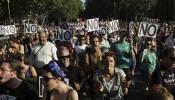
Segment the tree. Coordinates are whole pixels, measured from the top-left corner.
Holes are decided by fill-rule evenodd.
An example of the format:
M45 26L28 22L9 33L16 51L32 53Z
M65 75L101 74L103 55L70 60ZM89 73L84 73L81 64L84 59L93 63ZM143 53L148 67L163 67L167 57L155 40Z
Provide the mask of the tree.
M77 17L82 10L82 5L80 0L8 0L11 2L9 2L11 13L11 18L14 19L21 19L28 18L34 16L34 18L37 14L39 16L43 16L52 17L54 19L59 19L64 18L73 19ZM1 21L8 20L8 17L7 0L0 0L0 19ZM56 16L51 16L54 15Z

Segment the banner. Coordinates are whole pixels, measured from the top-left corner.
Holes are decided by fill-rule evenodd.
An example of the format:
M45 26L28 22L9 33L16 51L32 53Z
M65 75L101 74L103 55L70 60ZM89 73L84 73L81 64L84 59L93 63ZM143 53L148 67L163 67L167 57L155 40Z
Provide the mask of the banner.
M142 36L150 37L155 38L157 33L158 28L158 24L155 24L151 23L153 24L149 23L145 23L141 22L139 28L138 35L139 37Z
M88 33L89 32L90 32L94 31L99 30L99 18L95 18L93 19L88 19L86 23Z

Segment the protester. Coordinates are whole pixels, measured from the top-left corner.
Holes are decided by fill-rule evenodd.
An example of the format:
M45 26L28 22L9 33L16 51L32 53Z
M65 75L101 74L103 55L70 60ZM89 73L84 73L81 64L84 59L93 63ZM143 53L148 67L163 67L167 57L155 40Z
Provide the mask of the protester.
M135 57L133 49L131 46L131 44L126 41L128 35L127 33L123 31L123 32L120 33L120 40L112 45L111 48L112 51L114 51L117 58L116 60L117 64L118 69L119 68L122 68L126 74L127 75L127 79L130 80L131 80L131 71L132 73L134 69L131 70L131 59L133 59Z
M152 72L155 70L157 62L157 58L153 48L153 44L152 41L148 40L147 42L146 40L146 46L144 50L141 54L141 56L139 60L140 60L140 65L139 65L142 78L144 79L146 84L145 85L145 86L147 89L150 85Z
M50 61L54 60L58 60L56 53L57 49L55 45L50 42L47 41L47 35L44 31L40 31L39 34L39 41L34 47L32 51L31 57L32 55L33 64L34 66L37 70L42 68L46 63L47 65Z
M78 93L71 87L64 82L64 79L66 75L64 73L60 68L56 62L51 61L49 64L45 65L43 69L45 70L42 73L44 79L47 85L46 84L47 88L47 100L59 100L57 99L62 100L78 100Z
M73 65L72 62L72 58L73 60L72 56L67 47L64 47L60 49L59 50L58 59L59 57L58 65L59 65L61 70L63 70L66 75L66 77L64 78L67 84L68 84L76 90L77 90L78 93L80 98L86 97L88 93L87 94L88 90L85 89L85 84L87 80L85 77L85 74L83 70L82 71L82 67Z
M3 100L38 100L38 97L36 89L30 84L18 78L17 77L16 72L17 74L16 70L18 66L17 62L9 61L11 62L7 61L4 61L0 66L0 99Z
M110 45L108 41L107 40L107 36L103 34L101 35L100 36L100 40L99 38L100 42L100 48L103 54L108 51L109 51L110 47Z
M110 52L106 52L103 57L103 63L104 69L102 70L97 71L93 78L94 86L94 96L95 100L123 100L124 93L125 94L127 94L127 88L130 86L128 85L132 82L128 82L125 80L125 76L126 76L122 70L117 68L116 67L115 55L114 53L109 51Z
M164 50L162 58L162 61L159 67L158 65L158 69L157 67L156 69L153 73L152 76L152 80L153 84L158 84L162 85L168 89L168 91L172 93L174 97L175 95L175 81L174 83L175 79L175 48L168 48Z
M25 62L25 58L23 54L19 54L15 56L17 57L15 58L19 63L18 62L19 65L17 69L16 68L17 73L17 77L23 80L25 80L30 83L34 85L36 85L37 81L37 74L35 68L33 66L29 65Z
M97 36L93 36L91 40L91 46L88 46L85 51L85 56L84 54L85 58L85 62L84 69L87 74L91 76L92 76L94 72L98 69L99 69L97 63L98 61L99 63L102 59L102 54L101 50L99 46L99 38Z
M85 38L84 34L80 34L78 37L78 43L75 47L76 59L76 64L79 66L83 67L83 60L82 62L83 59L83 55L87 46L87 44L85 44Z

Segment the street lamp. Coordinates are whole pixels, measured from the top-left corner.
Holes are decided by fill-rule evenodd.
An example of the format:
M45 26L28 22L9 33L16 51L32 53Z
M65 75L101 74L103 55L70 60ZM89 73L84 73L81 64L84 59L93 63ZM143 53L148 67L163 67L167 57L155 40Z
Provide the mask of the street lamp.
M11 17L9 4L10 2L11 1L7 0L8 5L8 9L9 19L10 25L11 23Z

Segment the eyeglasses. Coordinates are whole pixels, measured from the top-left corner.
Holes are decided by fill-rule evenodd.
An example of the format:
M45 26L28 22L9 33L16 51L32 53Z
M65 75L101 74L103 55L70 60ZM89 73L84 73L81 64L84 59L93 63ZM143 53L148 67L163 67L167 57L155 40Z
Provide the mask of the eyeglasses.
M59 58L63 59L70 58L72 56L68 55L66 56L62 56Z
M48 82L48 81L52 79L57 79L55 78L50 78L46 76L43 76L44 81Z

